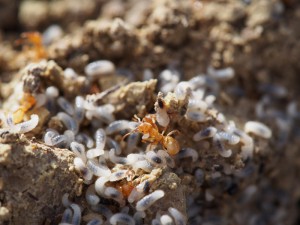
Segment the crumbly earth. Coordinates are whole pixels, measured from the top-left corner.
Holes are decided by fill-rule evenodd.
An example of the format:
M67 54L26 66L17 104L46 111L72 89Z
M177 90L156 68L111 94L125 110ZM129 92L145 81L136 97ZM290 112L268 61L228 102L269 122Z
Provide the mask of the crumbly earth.
M78 196L82 194L82 182L79 178L74 169L73 162L74 156L69 151L65 151L60 149L47 147L33 139L29 140L23 135L8 136L1 137L0 152L0 169L1 173L0 188L1 203L0 218L1 224L25 224L38 224L43 224L49 221L53 221L57 215L61 213L62 209L61 200L64 193L69 193L73 196Z
M168 67L177 69L182 72L182 79L189 79L197 74L204 73L209 65L219 68L231 66L235 71L236 77L224 86L224 90L233 86L238 87L235 93L244 93L229 95L221 93L217 101L226 117L242 124L249 120L255 120L255 105L262 95L258 87L262 84L274 83L282 85L288 89L288 95L279 105L293 99L299 102L300 65L298 62L300 58L300 3L295 0L254 0L250 1L234 0L199 1L195 0L178 1L170 0L86 1L83 8L80 0L70 4L66 1L8 1L2 0L0 12L0 98L3 105L12 93L15 85L19 80L25 65L31 61L13 45L22 30L42 30L54 23L58 24L64 29L64 36L47 47L50 61L46 63L41 75L44 83L57 85L66 96L73 97L78 89L84 90L83 80L71 81L61 80L63 68L72 67L82 76L86 63L98 59L108 59L113 61L117 67L129 69L133 76L104 78L97 84L100 89L109 86L118 79L130 81L142 79L144 69L148 68L152 70L156 79L161 70ZM219 157L207 147L210 143L202 144L199 162L194 166L202 169L204 174L203 183L199 188L196 183L189 160L180 162L186 174L180 178L168 171L154 184L158 187L167 189L171 187L170 195L176 195L178 199L167 197L161 207L173 206L184 211L185 197L194 193L198 196L197 203L202 206L200 212L209 224L295 224L299 223L300 177L299 128L284 146L278 147L275 139L269 142L256 139L256 154L253 160L244 164L236 153L232 160ZM19 136L2 137L0 147L0 224L46 224L57 223L62 212L61 198L64 193L70 193L73 197L81 194L81 180L72 168L73 155L69 150L50 148L25 135ZM117 117L130 119L134 113L141 116L150 111L155 99L157 88L155 80L142 83L131 83L104 99L103 102L114 100L119 109ZM201 128L197 125L174 118L172 126L182 132L177 137L179 141L193 147L200 147L191 142L192 135ZM240 173L236 175L218 176L234 169L240 169ZM270 128L276 128L273 123L269 123ZM8 20L8 15L14 17Z

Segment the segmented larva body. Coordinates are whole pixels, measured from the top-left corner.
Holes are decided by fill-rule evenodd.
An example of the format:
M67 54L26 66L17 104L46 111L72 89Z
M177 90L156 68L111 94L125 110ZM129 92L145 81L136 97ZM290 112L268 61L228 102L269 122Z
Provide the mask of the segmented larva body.
M66 99L63 97L58 97L57 102L58 104L61 108L62 109L67 113L72 116L73 114L74 116L74 108L72 104Z
M30 120L17 124L12 127L12 131L18 133L26 133L34 129L38 124L39 120L39 116L35 114L31 115L31 116Z
M125 204L125 201L124 201L122 193L115 188L113 187L106 187L104 191L104 195L107 197L116 201L122 206L126 205Z
M173 220L169 215L165 214L166 215L162 215L160 218L160 221L161 225L170 225L174 224L173 221Z
M118 120L109 124L109 126L105 129L106 133L107 134L109 135L114 133L119 132L123 130L131 130L135 129L138 124L137 122L134 122L126 120Z
M103 224L103 220L99 218L95 219L93 219L86 224L88 225L99 225Z
M200 141L200 140L212 137L217 133L217 129L214 127L208 127L198 132L193 136L193 140L196 141Z
M72 224L75 225L80 225L81 219L81 210L79 206L79 205L73 203L69 206L72 208L73 212Z
M189 82L183 82L185 81L178 83L177 86L176 86L174 91L177 99L180 100L184 100L187 96L187 95L191 93L191 88Z
M267 126L262 123L255 121L249 121L245 124L244 129L246 133L252 133L254 133L253 134L267 139L271 137L272 135L272 131Z
M75 155L83 160L83 162L86 162L87 160L85 152L85 149L83 145L79 143L75 142L71 142L70 147L72 151L73 151Z
M178 210L176 208L170 207L168 210L170 214L171 214L174 219L176 225L186 225L187 223L187 218Z
M111 172L109 168L105 166L100 164L94 160L90 159L87 162L87 167L94 175L99 177L102 176L106 176L104 177L110 176Z
M109 220L109 222L113 225L123 224L130 225L135 225L135 222L133 218L127 214L123 213L117 213L113 215Z
M98 196L95 191L95 185L93 184L89 186L85 194L85 196L86 200L89 205L96 205L100 202L100 198Z
M236 135L230 133L224 132L218 132L218 134L221 140L224 140L228 142L228 144L232 145L236 145L237 144L240 142L240 137Z
M136 210L139 211L144 211L146 210L158 200L164 196L165 195L164 191L160 190L157 190L139 200L136 205Z
M234 69L230 67L222 69L217 69L219 70L212 68L214 67L208 67L207 71L209 76L210 75L213 78L217 80L224 81L225 81L229 80L233 78L235 74Z
M59 112L57 115L58 119L61 120L66 127L67 129L72 131L76 134L78 132L79 128L78 124L72 117L67 114L63 112Z
M230 150L226 150L222 142L221 143L221 138L219 134L218 133L213 137L213 141L214 145L218 150L219 154L223 157L227 158L231 156L232 155L232 151L229 149Z
M128 170L119 170L115 172L110 175L109 180L109 181L113 182L114 181L118 181L124 179L127 175Z
M193 162L196 162L198 158L198 153L195 149L189 148L185 148L181 150L180 150L178 154L177 153L177 157L179 160L185 158L191 157Z
M74 165L76 170L81 173L84 179L85 183L90 183L91 179L92 181L93 175L93 174L91 170L87 168L86 164L85 164L81 158L77 157L75 157L74 160Z
M100 60L89 63L85 68L85 74L91 79L95 79L105 75L113 74L115 70L115 66L114 65L111 61L105 60Z

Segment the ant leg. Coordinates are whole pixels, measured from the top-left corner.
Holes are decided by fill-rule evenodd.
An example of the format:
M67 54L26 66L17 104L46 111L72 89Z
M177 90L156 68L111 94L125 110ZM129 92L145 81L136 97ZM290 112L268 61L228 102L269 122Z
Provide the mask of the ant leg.
M171 136L175 134L175 135L179 135L180 133L180 131L176 130L174 130L170 132L166 135L169 136Z

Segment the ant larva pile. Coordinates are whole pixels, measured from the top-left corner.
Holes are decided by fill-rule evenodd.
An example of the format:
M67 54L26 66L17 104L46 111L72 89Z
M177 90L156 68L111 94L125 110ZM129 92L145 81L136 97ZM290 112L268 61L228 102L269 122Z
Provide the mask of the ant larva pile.
M243 171L239 171L247 160L251 160L255 152L255 139L269 139L272 135L271 130L265 125L257 121L247 121L243 127L237 126L233 120L228 120L225 114L219 111L217 101L222 84L235 77L232 67L219 70L209 67L206 75L198 75L187 81L180 81L179 72L172 69L162 70L157 81L153 79L153 73L148 69L144 71L144 81L129 83L125 79L120 83L100 91L95 81L117 74L115 65L107 60L100 60L86 64L84 76L78 74L71 68L62 69L52 61L44 61L30 64L21 72L22 80L15 87L11 100L4 103L1 115L2 127L0 131L1 138L11 133L18 134L35 135L35 141L42 142L47 146L72 151L74 155L74 167L84 185L80 201L72 201L67 192L61 201L65 209L60 218L60 225L99 224L162 224L198 224L203 220L199 214L201 207L197 199L211 203L217 195L223 194L206 181L204 168L214 160L205 162L205 159L214 158L215 162L212 166L223 167L223 173L214 168L209 174L210 179L229 178L236 173L242 176ZM128 115L126 119L119 116L118 111L127 109L118 102L111 99L128 97L125 91L133 91L142 87L151 90L148 102L142 102L144 111L135 111L136 115ZM158 81L158 92L153 91ZM228 181L228 185L229 190L232 184ZM121 99L128 102L133 99ZM145 108L151 108L148 112Z

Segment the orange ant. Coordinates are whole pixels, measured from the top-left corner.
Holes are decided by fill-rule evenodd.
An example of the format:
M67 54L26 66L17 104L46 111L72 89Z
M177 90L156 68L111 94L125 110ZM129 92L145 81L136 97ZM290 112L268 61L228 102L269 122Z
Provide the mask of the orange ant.
M23 119L26 112L34 105L35 105L36 101L35 97L28 93L24 93L22 98L20 102L21 104L19 108L13 113L13 119L14 123L19 123L24 120Z
M125 138L132 133L137 132L141 133L143 134L142 139L143 142L148 142L154 145L156 145L160 143L163 147L170 155L174 155L178 153L180 149L179 143L178 143L176 139L174 139L171 135L179 131L176 130L172 131L165 136L164 137L164 132L160 133L156 124L156 118L155 114L147 114L142 120L142 122L135 114L135 118L139 124L135 129L125 135L124 135L123 139Z
M22 45L22 49L27 53L29 57L31 57L36 60L43 59L41 58L46 58L47 54L45 49L42 43L42 37L40 33L38 32L25 32L21 34L21 38L16 41L17 46L18 45Z

